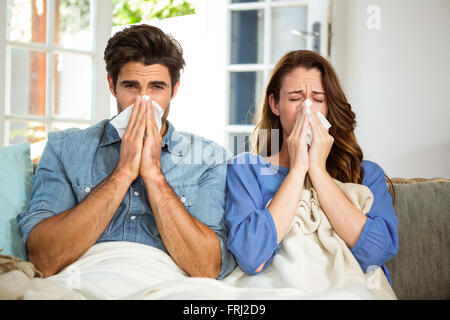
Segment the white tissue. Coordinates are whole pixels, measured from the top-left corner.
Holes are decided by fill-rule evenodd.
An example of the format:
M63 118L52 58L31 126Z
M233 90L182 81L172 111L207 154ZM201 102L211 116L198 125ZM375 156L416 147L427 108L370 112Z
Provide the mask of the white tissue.
M331 125L323 115L321 112L317 111L316 110L316 115L317 113L318 117L325 129L326 130L328 130L331 126ZM310 145L311 145L312 139L312 131L308 122L307 126L308 126L306 130L306 136L307 144ZM306 109L305 113L308 114L311 112L310 107L312 105L312 101L310 99L306 99L304 103L306 107Z
M306 99L304 103L307 108L309 109L312 104L312 101L310 99Z
M116 129L120 137L122 137L128 125L129 120L131 116L134 105L134 103L125 109L110 122ZM162 125L162 118L164 111L159 105L156 101L152 100L152 104L154 108L154 113L155 121L160 132ZM148 101L151 97L145 94L142 98L142 102Z

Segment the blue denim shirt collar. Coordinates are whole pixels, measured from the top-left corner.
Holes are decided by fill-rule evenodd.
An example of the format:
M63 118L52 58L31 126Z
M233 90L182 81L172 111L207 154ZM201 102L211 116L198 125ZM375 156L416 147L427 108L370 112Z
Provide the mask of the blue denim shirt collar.
M179 143L176 138L175 139L176 134L174 134L176 131L173 125L167 120L165 120L167 129L162 139L161 148L171 153L179 156L183 156L186 148L175 148L176 144ZM112 124L108 121L105 128L103 135L100 142L99 147L107 146L108 145L119 142L121 139L117 131ZM115 118L113 117L111 120Z

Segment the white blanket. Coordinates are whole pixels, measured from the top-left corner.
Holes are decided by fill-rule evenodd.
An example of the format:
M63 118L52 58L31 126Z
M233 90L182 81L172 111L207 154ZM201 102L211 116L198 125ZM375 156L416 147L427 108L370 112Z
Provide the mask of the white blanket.
M86 252L81 258L58 274L46 279L56 286L67 289L64 293L58 292L52 297L48 291L44 293L37 288L28 290L25 299L31 299L43 297L52 298L108 299L273 299L397 299L380 267L368 273L363 273L358 263L343 241L333 230L320 206L314 189L304 189L295 218L279 252L270 265L258 275L247 275L238 267L223 280L188 277L164 251L142 244L126 242L108 242L95 245ZM367 187L355 184L345 184L335 181L351 201L366 214L373 203L373 196Z

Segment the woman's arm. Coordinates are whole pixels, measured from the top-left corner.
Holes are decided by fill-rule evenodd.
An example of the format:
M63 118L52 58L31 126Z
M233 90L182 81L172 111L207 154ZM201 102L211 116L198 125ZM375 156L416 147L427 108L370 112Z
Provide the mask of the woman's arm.
M322 126L316 114L312 114L310 122L313 135L312 145L310 151L310 162L309 173L313 186L318 194L319 200L333 228L352 250L355 257L365 271L369 265L381 265L396 253L398 247L397 222L391 199L385 182L383 170L377 166L371 166L372 171L366 171L365 176L374 176L368 185L374 196L374 202L370 211L367 216L353 205L333 181L326 170L326 161L334 140Z
M359 240L361 234L367 219L365 214L354 206L352 202L351 202L334 182L326 170L312 169L309 173L313 186L317 193L320 204L325 212L330 223L339 236L342 238L349 248L353 248Z
M358 241L367 219L364 213L355 207L351 202L333 181L326 169L326 161L330 152L334 139L323 126L318 118L317 114L313 112L310 115L309 121L313 135L313 140L309 152L309 157L310 163L308 172L313 186L317 193L319 201L333 228L351 249Z

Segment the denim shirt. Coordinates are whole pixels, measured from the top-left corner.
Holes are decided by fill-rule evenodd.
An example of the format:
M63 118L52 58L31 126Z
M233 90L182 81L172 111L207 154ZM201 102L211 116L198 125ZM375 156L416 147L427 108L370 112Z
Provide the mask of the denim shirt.
M22 239L24 247L32 229L40 222L74 207L84 200L93 189L113 172L117 165L119 158L121 140L115 128L110 124L110 120L106 119L84 130L74 129L48 133L48 142L32 179L33 183L32 193L28 211L20 213L17 218L18 225L23 235ZM176 131L170 122L166 121L167 129L162 141L161 161L162 171L166 180L190 214L212 229L219 237L222 259L221 270L218 279L222 278L231 272L235 266L234 258L227 249L227 231L224 219L224 205L225 201L227 160L230 156L228 151L214 142L193 134ZM95 243L110 241L125 241L141 243L155 247L167 252L157 227L143 180L139 175L129 189L109 224Z

